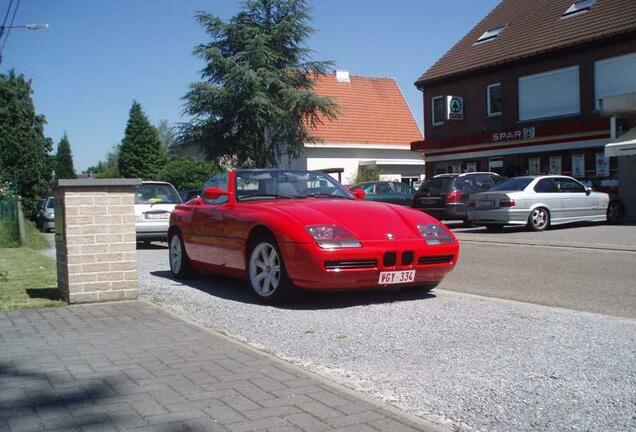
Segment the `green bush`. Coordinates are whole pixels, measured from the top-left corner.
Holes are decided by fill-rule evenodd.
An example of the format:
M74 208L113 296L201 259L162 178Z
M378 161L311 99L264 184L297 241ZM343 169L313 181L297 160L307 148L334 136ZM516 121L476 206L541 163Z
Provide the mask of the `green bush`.
M375 170L363 169L359 169L355 180L355 183L359 183L371 181L378 181L379 179L379 173Z
M198 159L186 157L179 157L170 160L160 169L156 180L166 181L172 184L178 191L192 189L199 189L212 176L222 171L218 164L212 161L205 161Z

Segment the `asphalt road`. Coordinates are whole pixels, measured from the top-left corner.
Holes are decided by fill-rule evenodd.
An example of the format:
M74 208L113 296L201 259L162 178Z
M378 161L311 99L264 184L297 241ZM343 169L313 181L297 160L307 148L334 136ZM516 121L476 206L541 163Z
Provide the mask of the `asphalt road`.
M594 250L579 248L494 244L464 241L461 246L460 259L455 271L445 279L440 288L444 289L525 302L632 318L636 318L636 252Z

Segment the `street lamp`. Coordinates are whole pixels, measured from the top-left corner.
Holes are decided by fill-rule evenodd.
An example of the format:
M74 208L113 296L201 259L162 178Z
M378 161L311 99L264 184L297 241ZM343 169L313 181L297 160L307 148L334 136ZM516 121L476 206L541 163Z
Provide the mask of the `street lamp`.
M11 26L0 26L0 40L5 30L10 29L15 29L22 28L34 31L39 30L48 29L49 24L36 23L28 23L30 24ZM2 49L4 48L4 44L6 44L6 37L4 43L0 47L0 64L2 61ZM7 35L8 38L8 32Z

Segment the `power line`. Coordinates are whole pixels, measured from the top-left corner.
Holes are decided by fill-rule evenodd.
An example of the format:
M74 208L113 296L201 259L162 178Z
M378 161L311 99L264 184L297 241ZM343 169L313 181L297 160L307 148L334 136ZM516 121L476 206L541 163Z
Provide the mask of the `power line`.
M21 0L17 0L15 8L14 8L12 17L10 23L8 27L4 41L0 47L0 53L4 48L5 46L12 29L12 27L14 23L18 8L19 8Z
M2 37L7 20L12 7L13 1L14 0L10 0L9 3L8 7L6 11L2 25L1 27L0 25L0 39L1 41Z

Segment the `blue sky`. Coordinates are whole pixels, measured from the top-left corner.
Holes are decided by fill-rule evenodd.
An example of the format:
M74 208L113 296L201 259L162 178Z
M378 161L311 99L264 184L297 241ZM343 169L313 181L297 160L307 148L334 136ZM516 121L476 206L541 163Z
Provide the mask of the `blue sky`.
M64 131L69 133L76 169L84 169L102 159L112 146L121 141L132 100L137 98L154 124L164 118L172 123L183 122L181 97L186 93L189 84L199 79L200 61L192 56L192 47L208 39L193 17L196 10L205 10L227 19L239 9L242 2L231 0L22 0L14 24L38 22L50 24L50 29L41 31L13 30L4 50L0 73L13 68L32 79L36 111L47 116L46 134L58 142ZM497 4L498 0L459 0L449 1L427 0L310 0L313 10L312 25L317 31L307 43L315 52L315 59L335 61L338 68L349 70L354 75L387 76L396 78L420 126L422 122L422 96L413 84L418 77ZM4 14L10 0L0 0L0 13Z

